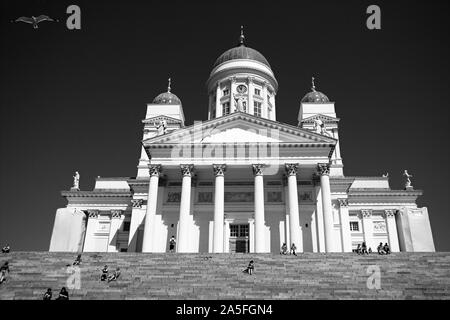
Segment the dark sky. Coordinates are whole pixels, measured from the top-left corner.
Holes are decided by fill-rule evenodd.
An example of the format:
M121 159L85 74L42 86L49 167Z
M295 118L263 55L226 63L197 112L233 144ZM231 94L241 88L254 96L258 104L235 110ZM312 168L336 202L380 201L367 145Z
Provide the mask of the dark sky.
M42 1L2 1L0 9L0 89L0 196L0 245L9 242L15 250L48 250L56 209L66 205L59 191L71 188L73 171L81 171L81 189L91 191L96 176L136 176L146 104L166 89L168 76L172 76L172 91L182 99L187 124L206 119L207 111L206 81L216 57L237 43L240 25L245 25L246 44L263 53L272 66L280 85L277 97L277 120L295 125L301 98L309 91L311 75L316 76L316 86L334 101L340 121L340 135L346 175L378 176L389 171L393 190L402 188L404 168L413 174L413 186L425 191L418 204L428 207L437 251L450 251L449 177L449 71L448 16L450 7L448 1L263 1ZM66 7L74 3L81 7L82 28L79 32L66 29ZM371 31L366 28L366 7L378 3L382 12L382 30ZM28 24L10 22L18 17L44 14L59 19L59 23L43 22L36 31Z

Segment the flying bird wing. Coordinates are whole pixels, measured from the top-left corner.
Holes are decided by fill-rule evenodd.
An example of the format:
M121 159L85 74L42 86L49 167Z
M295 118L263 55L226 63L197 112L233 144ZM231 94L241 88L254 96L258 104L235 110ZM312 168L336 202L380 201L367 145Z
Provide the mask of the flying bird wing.
M36 18L36 22L38 23L44 21L54 21L53 19L48 16L44 15L40 15Z
M35 21L31 18L22 16L15 20L17 22L23 22L31 24L35 23L33 22Z

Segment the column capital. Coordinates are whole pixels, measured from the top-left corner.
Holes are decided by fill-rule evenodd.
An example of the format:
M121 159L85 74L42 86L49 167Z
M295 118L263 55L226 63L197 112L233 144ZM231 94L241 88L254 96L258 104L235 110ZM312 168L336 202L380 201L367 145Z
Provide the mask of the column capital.
M397 210L393 209L386 209L388 210L384 210L385 216L387 218L394 218Z
M234 77L230 77L229 79L231 83L235 83L236 81L236 77L232 76Z
M372 209L363 209L362 208L361 213L362 218L371 218L372 214Z
M252 164L252 168L254 176L262 176L263 174L263 168L266 166L263 164Z
M297 163L292 163L288 164L289 163L285 164L285 169L288 176L296 176L299 171L299 164Z
M99 212L99 210L87 210L88 218L98 218Z
M186 176L190 177L193 173L194 169L194 165L192 164L180 164L180 166L181 172L183 177Z
M149 170L150 176L155 176L159 177L160 173L161 175L162 168L160 164L156 164L156 165L149 164Z
M318 163L317 168L318 174L321 176L327 175L327 177L330 173L330 164L328 163Z
M249 78L248 76L248 82L249 84L254 83L255 79L255 78L250 76Z
M144 202L144 200L142 199L132 199L131 201L133 209L134 208L142 208L142 206Z
M215 176L224 176L224 174L226 170L226 164L213 164L214 177Z
M114 218L121 218L122 212L122 210L111 210L111 217Z
M338 199L338 200L340 207L348 207L348 199L346 199L340 198L342 199Z

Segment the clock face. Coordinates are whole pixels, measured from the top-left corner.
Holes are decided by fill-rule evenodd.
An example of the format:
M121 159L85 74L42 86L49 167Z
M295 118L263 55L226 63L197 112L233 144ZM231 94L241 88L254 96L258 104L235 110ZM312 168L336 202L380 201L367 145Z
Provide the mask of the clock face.
M245 85L240 85L237 87L237 91L240 93L244 93L248 90L247 89Z

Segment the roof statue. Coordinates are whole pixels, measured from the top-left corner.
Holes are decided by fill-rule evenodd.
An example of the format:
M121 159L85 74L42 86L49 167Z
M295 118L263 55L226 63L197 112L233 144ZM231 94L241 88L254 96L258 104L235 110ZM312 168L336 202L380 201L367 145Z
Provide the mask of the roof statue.
M80 176L78 171L76 171L73 177L73 185L71 189L75 190L79 190L79 186Z
M408 189L413 189L413 185L412 187L410 178L414 176L412 175L411 175L406 171L408 170L404 170L403 176L406 178L405 181L405 187L406 191Z

